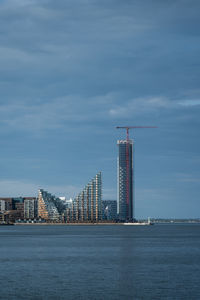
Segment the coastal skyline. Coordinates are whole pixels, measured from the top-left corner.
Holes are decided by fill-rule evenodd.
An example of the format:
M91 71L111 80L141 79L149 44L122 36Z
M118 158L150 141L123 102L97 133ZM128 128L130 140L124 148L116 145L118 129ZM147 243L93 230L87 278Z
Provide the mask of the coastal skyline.
M0 63L1 67L0 80L0 121L1 155L0 197L35 196L40 187L58 196L75 197L96 172L102 171L103 183L103 199L117 200L117 140L125 138L124 132L116 131L115 126L155 124L160 129L151 131L141 130L130 132L130 138L134 139L135 147L134 159L135 163L135 216L139 218L148 217L199 218L200 161L199 126L200 99L199 78L199 13L200 3L196 1L170 1L166 2L150 1L78 1L58 1L18 0L20 1L0 1L0 24L1 28L0 41Z

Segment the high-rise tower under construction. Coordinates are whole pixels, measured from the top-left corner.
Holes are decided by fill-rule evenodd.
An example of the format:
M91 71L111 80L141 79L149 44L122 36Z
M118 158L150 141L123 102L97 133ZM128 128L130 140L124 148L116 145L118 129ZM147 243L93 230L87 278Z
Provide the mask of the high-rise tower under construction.
M158 128L154 126L117 126L116 129L126 129L126 140L118 140L119 153L118 160L118 209L119 219L122 221L134 221L134 192L133 188L134 184L133 179L133 141L129 139L129 129L146 128Z
M133 205L133 141L128 139L126 140L118 140L117 145L118 143L118 148L119 152L118 157L118 209L119 219L122 221L133 221L134 216L133 213L134 208Z

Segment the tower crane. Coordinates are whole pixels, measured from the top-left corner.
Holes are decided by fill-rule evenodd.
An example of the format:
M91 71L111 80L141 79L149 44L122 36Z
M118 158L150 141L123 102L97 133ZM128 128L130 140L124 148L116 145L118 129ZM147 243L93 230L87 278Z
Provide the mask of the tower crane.
M138 129L138 128L142 129L146 128L144 129L149 128L158 128L155 126L117 126L116 129L126 129L126 133L127 141L129 141L129 129Z

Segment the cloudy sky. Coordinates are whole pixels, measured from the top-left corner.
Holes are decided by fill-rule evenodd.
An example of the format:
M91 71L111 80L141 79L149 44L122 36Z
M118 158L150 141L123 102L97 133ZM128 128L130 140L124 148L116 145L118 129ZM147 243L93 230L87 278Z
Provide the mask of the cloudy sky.
M0 196L28 196L37 195L38 188L43 188L59 196L74 197L98 171L102 171L103 179L103 199L116 199L117 165L116 166L117 151L116 140L126 137L124 130L116 130L114 126L135 125L139 126L154 125L159 129L140 129L130 132L135 142L135 217L200 217L200 141L199 137L200 121L200 23L199 18L200 4L199 0L65 0L0 0L0 169Z

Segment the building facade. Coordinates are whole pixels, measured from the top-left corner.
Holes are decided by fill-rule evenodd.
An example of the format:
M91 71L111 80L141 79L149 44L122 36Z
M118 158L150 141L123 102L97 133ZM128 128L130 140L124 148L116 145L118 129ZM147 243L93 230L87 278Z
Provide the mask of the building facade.
M117 174L118 172L118 177L117 181L118 185L118 190L117 209L120 221L133 221L134 217L133 210L134 209L133 204L133 141L131 140L119 140L117 141L118 149L118 161L117 163L118 167Z
M102 219L105 220L112 221L116 221L117 219L117 201L115 200L105 200L103 201L102 202Z
M6 197L2 198L1 196L0 200L3 200L5 203L5 210L7 211L8 210L12 210L13 205L12 203L12 201L13 203L12 198L6 198L8 197L4 198Z
M4 212L5 210L5 200L1 200L0 198L0 212Z
M35 199L24 199L24 219L33 219L37 216L36 211L36 205L35 201L36 203Z
M35 208L37 204L37 199L34 197L15 197L11 198L0 198L0 210L2 217L3 220L8 223L13 223L17 221L22 221L25 219L33 219L37 216ZM29 203L26 201L32 201L32 204L34 201L34 208L35 209L31 208L31 202ZM28 212L29 209L29 214Z
M59 203L60 199L43 190L44 189L40 189L38 195L38 217L46 221L56 222L59 221L59 217L60 217L58 210L56 206L57 202Z
M102 183L101 172L99 172L84 188L72 202L71 207L71 208L67 210L67 220L75 222L97 222L101 220L102 218Z
M24 218L24 198L22 197L15 197L17 198L12 198L12 204L13 208L12 206L13 210L17 211L16 212L16 218L20 220L23 220Z

